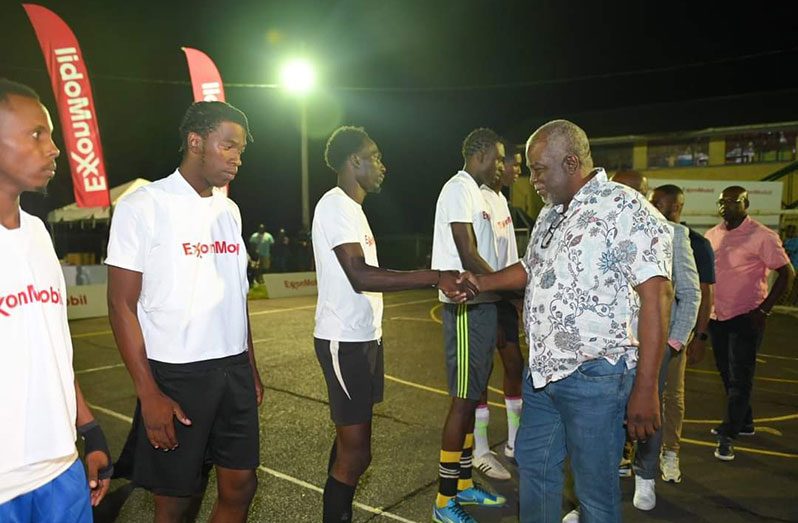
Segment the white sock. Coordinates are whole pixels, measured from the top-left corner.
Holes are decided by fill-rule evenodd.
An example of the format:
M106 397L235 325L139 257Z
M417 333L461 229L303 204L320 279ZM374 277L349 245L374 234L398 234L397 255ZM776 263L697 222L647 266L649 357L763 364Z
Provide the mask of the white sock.
M515 442L516 436L520 423L522 408L522 398L518 397L505 397L505 402L507 414L508 436L508 444L511 448L515 448Z
M490 415L489 410L487 405L482 404L478 406L475 412L474 445L473 455L477 458L490 451L487 433Z

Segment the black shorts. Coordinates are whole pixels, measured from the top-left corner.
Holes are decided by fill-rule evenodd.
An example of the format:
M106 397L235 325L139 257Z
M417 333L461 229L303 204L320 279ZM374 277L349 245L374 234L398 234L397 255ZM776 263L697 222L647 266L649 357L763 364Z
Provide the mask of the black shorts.
M487 387L492 368L493 358L497 334L497 315L494 303L471 304L453 304L445 303L443 309L444 344L449 393L453 397L478 401Z
M211 465L240 470L255 470L259 464L259 431L257 405L252 371L247 352L235 356L182 364L172 364L149 360L153 376L161 391L179 404L192 423L189 427L174 419L178 448L168 452L154 449L147 437L138 401L129 437L115 468L115 477L126 477L136 484L159 495L182 497L202 493L204 478Z
M516 307L509 301L502 301L496 302L498 327L502 332L503 338L505 342L518 345L519 341L519 336L518 313Z
M355 425L371 421L372 417L373 405L382 401L384 390L384 364L382 339L363 342L344 342L325 340L314 338L315 351L323 372L327 386L332 421L337 426Z

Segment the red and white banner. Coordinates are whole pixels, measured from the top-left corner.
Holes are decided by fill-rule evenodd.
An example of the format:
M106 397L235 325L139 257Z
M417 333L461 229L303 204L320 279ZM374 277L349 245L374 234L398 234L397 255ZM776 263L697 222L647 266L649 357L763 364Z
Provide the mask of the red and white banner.
M34 28L44 56L56 100L64 137L65 147L71 171L76 202L78 207L110 207L110 197L94 103L87 69L76 37L64 21L50 10L36 4L22 4Z
M193 94L195 102L204 101L225 101L224 89L219 71L213 61L204 53L196 49L187 47L182 47L187 59L192 86ZM228 195L228 184L220 189L226 195Z
M182 47L187 59L194 97L194 101L225 101L224 89L219 71L212 60L204 53L196 49L186 47Z

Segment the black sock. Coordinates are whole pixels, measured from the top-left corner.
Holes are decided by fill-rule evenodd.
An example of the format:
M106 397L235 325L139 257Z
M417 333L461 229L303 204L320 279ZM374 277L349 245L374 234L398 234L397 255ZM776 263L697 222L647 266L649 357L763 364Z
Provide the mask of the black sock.
M323 523L348 523L352 521L352 503L356 487L342 483L330 475L325 485L323 497Z

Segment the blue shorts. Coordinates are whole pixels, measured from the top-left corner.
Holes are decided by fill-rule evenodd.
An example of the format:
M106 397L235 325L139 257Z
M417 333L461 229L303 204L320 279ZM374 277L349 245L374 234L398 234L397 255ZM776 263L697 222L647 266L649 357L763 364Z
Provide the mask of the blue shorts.
M67 470L48 483L32 491L12 499L0 505L0 520L4 523L91 523L93 519L90 501L90 490L81 460L76 460Z

